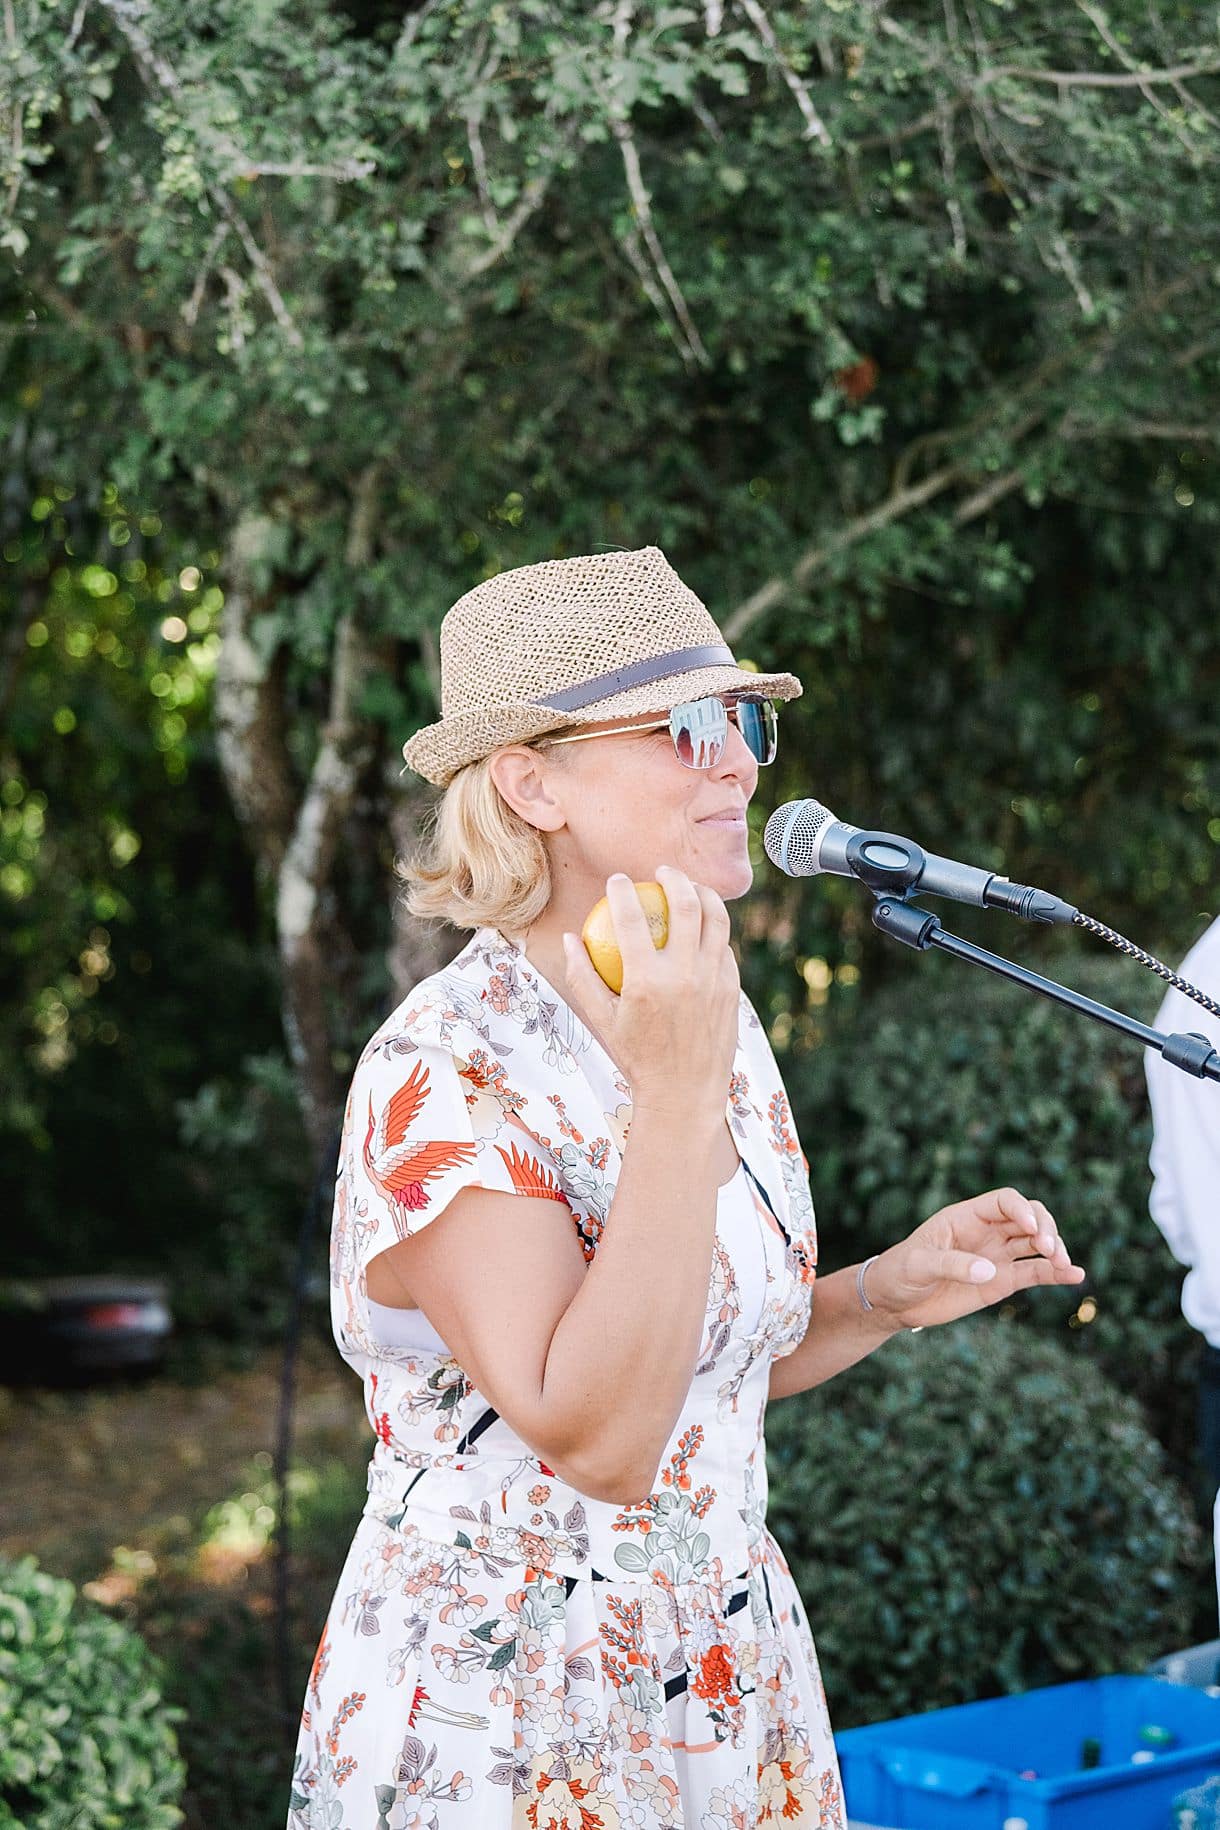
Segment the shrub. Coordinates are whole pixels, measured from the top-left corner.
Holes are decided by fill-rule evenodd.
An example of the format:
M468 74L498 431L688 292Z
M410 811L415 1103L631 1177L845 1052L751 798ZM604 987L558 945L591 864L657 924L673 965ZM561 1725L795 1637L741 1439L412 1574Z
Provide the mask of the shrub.
M0 1828L16 1830L168 1830L183 1822L177 1804L185 1779L173 1725L182 1713L163 1704L156 1665L142 1641L127 1627L78 1599L72 1583L39 1570L32 1557L0 1564Z
M185 1231L166 1244L163 1266L173 1276L175 1319L187 1331L207 1330L212 1338L257 1341L279 1333L290 1310L296 1266L296 1241L309 1191L309 1150L292 1068L280 1052L245 1056L231 1073L213 1078L176 1104L180 1143L190 1155L192 1189L207 1206L208 1222L202 1231ZM330 1201L327 1197L317 1223L312 1262L317 1275L324 1273Z
M926 1333L899 1336L825 1387L780 1401L767 1414L770 1520L806 1604L837 1725L843 1726L1112 1671L1135 1671L1187 1640L1193 1576L1204 1560L1200 1533L1184 1493L1165 1473L1163 1452L1142 1423L1139 1407L1053 1338L991 1313Z
M1194 1426L1180 1404L1176 1424L1163 1415L1189 1383L1200 1344L1180 1312L1181 1271L1148 1213L1150 1124L1141 1048L1121 1035L977 968L936 955L912 960L912 974L875 995L842 1000L828 1017L819 1047L787 1055L782 1064L811 1173L824 1269L855 1261L886 1248L943 1204L1007 1183L1047 1203L1089 1280L1084 1286L1022 1293L1011 1306L1022 1321L1062 1333L1081 1357L1094 1357L1122 1389L1139 1394L1156 1414L1158 1434L1184 1453ZM1067 951L1044 972L1108 1005L1150 1022L1165 987L1130 960L1087 958Z

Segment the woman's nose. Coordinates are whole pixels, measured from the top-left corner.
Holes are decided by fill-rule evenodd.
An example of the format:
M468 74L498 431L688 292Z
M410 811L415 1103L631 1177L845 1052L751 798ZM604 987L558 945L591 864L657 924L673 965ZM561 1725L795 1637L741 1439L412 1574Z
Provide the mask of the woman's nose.
M734 719L730 718L727 737L723 754L714 772L722 774L730 774L740 777L747 786L747 795L752 794L757 781L759 764L741 733Z

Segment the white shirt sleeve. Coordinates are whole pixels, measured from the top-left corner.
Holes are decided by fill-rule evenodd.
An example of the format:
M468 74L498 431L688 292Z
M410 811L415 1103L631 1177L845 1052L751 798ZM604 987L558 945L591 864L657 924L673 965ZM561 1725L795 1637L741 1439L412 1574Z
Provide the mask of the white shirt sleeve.
M1220 1349L1220 1082L1200 1079L1166 1063L1158 1050L1146 1049L1144 1063L1154 1128L1149 1163L1153 1178L1148 1210L1177 1260L1190 1269L1181 1293L1185 1318ZM1166 994L1152 1026L1163 1032L1192 1032L1207 1035L1220 1050L1220 1019L1172 987ZM1179 973L1220 1002L1220 920L1218 916L1182 963Z

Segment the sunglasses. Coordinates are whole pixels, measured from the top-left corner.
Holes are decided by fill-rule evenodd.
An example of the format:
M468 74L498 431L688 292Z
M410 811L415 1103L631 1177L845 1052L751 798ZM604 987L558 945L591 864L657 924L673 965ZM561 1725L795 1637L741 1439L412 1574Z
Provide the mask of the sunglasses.
M687 767L698 769L714 768L724 753L730 718L736 725L755 760L764 767L774 761L777 749L777 712L771 699L756 695L742 695L730 706L718 697L705 697L674 706L666 718L608 729L546 738L549 745L573 742L601 736L669 729L677 758Z

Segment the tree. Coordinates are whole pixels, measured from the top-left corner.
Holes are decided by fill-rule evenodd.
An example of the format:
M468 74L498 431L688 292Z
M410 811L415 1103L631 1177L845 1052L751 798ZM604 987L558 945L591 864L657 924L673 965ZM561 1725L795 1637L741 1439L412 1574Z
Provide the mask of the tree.
M1020 615L1052 549L1061 561L1022 695L1037 714L1040 682L1072 643L1064 609L1088 601L1090 648L1127 633L1158 540L1214 619L1212 450L1217 432L1217 55L1192 7L960 1L668 6L428 2L411 11L301 3L180 9L132 0L36 0L5 19L10 84L0 136L6 248L4 426L20 495L52 481L101 509L97 478L216 549L224 609L214 715L225 776L275 912L289 1040L316 1149L338 1094L331 1046L343 1023L325 969L342 936L344 819L361 788L380 795L394 848L402 849L430 796L398 775L397 746L439 710L437 624L448 601L499 567L598 545L660 543L712 607L738 652L765 667L901 647L914 604L934 604L937 679L962 661L961 639L1003 658L997 624ZM394 913L391 973L399 991L438 961L440 947ZM1220 804L1214 737L1183 828L1196 853ZM1114 591L1072 581L1082 539L1104 538L1083 571L1113 563ZM1214 692L1215 658L1202 653L1190 703ZM1075 512L1082 475L1107 499L1102 513ZM1192 882L1173 919L1183 927L1198 895Z

